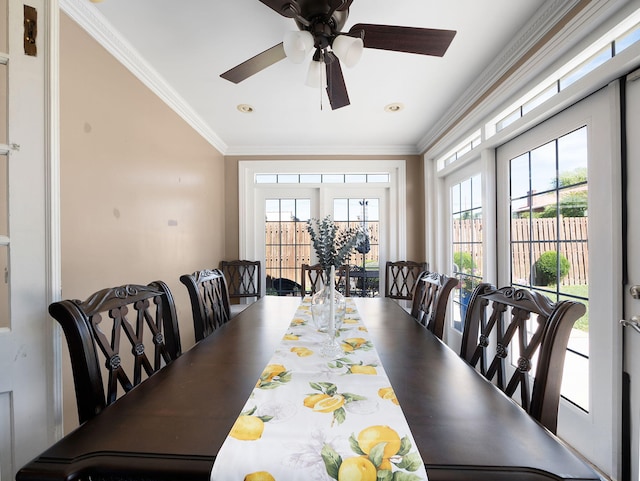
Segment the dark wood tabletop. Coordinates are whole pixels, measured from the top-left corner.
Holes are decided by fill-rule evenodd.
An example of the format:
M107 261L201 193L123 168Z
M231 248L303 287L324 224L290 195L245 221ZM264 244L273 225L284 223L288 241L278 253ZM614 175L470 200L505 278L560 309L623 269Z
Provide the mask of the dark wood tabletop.
M69 434L21 469L15 478L19 481L80 479L91 475L92 479L169 480L209 480L212 466L218 451L293 317L301 298L268 296L256 302L227 324L107 408L102 413ZM410 427L431 481L600 480L597 474L577 457L560 441L527 415L524 411L472 369L455 353L409 316L395 301L381 298L356 299L357 307L369 331Z

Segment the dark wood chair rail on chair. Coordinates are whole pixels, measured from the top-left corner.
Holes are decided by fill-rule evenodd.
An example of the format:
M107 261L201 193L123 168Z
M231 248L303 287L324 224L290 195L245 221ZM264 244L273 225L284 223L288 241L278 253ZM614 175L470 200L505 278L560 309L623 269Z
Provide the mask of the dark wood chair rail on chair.
M587 312L585 306L578 302L566 300L554 303L547 297L538 292L508 287L497 289L486 282L475 287L466 313L460 356L512 398L520 392L519 400L522 407L555 435L565 355L573 324ZM538 356L532 388L530 372L536 352Z
M428 264L424 262L406 261L387 261L385 269L385 297L400 300L412 300L414 288L422 273L428 270Z
M246 308L250 304L242 303L231 303L231 301L239 301L244 302L245 299L249 299L258 300L261 296L261 261L237 260L231 261L222 261L220 265L227 283L228 294L230 299L230 313L232 318Z
M411 311L411 315L440 339L443 339L444 328L448 303L451 291L457 284L457 279L433 272L423 272L420 276L415 286Z
M302 279L301 283L302 289L302 296L315 294L326 283L324 271L320 264L311 265L303 264L301 268L302 270ZM336 289L346 296L350 296L350 265L343 265L336 269L335 276Z
M125 393L181 355L181 346L173 296L164 282L157 281L147 285L128 285L100 290L83 301L75 300L63 300L49 305L49 313L61 326L68 344L75 388L79 420L81 424L97 415L107 406L117 399L120 387ZM103 384L103 372L108 376L107 383Z
M205 338L230 319L230 305L225 277L220 269L196 271L192 274L181 275L180 280L187 288L190 299L193 317L195 338L196 342Z

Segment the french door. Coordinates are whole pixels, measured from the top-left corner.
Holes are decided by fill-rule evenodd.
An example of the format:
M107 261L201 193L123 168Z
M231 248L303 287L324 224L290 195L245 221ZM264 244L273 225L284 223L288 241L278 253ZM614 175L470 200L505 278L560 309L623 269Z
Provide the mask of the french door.
M53 326L47 314L47 304L52 298L54 277L58 274L52 266L53 249L47 208L54 188L49 179L53 160L54 128L47 120L47 114L54 118L54 93L49 87L56 84L53 80L57 60L52 55L52 32L55 28L58 9L57 0L32 0L26 5L18 0L0 0L0 480L11 480L20 467L52 443L61 426L59 422L54 424L55 414L61 408L58 385L54 380L60 369L54 358Z
M360 252L354 252L348 262L358 270L362 270L362 284L359 292L363 295L381 295L379 286L384 286L384 265L387 259L402 258L405 254L405 224L404 161L354 163L325 161L320 165L295 162L240 162L239 181L241 225L239 250L241 257L262 260L264 267L264 293L276 293L271 282L276 278L278 287L284 282L288 285L300 284L300 265L317 262L306 231L306 221L331 215L340 226L360 226L369 233L369 245Z
M614 83L497 149L498 261L498 284L524 286L543 292L555 301L572 298L588 305L588 315L575 324L566 359L557 433L606 473L617 477L620 427L622 347L618 320L621 316L622 220L620 195L619 86ZM551 277L543 278L548 262L551 256Z
M640 300L637 293L640 285L640 222L636 222L640 217L640 191L637 187L640 183L640 138L636 134L640 129L640 80L640 70L629 76L626 86L627 148L626 204L627 246L626 261L627 271L625 289L625 308L624 319L630 321L635 317L635 322L640 322ZM628 452L631 475L629 479L640 480L640 332L629 327L624 329L624 344L625 351L624 368L630 380L630 394L629 411L630 419L624 419L625 424L630 431L631 445Z

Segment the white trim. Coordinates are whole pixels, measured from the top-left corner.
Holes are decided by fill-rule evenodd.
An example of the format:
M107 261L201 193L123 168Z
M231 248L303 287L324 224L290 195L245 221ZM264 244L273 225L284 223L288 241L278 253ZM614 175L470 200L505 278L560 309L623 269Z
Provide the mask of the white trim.
M228 156L263 156L267 155L276 156L292 156L323 155L328 156L353 155L364 156L369 155L374 156L418 155L420 150L414 145L399 145L395 146L381 145L376 146L368 145L329 145L319 146L321 145L303 146L271 146L273 145L263 146L238 145L236 146L230 146L224 154Z
M85 0L59 0L60 8L68 15L136 77L182 118L197 132L223 155L227 150L227 145L172 87L165 80L133 47L107 20L95 7Z
M487 86L499 80L504 71L498 67L499 63L490 65L485 71L487 76L496 71L486 82L483 76L468 90L472 93L463 97L443 118L441 122L419 142L418 147L423 151L428 148L428 158L439 158L462 138L480 126L484 126L487 120L503 110L509 102L522 95L534 85L550 75L552 71L557 69L557 64L565 62L577 54L576 49L583 49L586 42L584 32L589 32L591 38L602 35L603 22L616 14L624 18L621 8L626 5L632 8L633 0L603 0L590 3L580 14L511 76L497 89L489 95L465 118L460 118L468 108L485 94ZM569 11L577 3L575 0L564 5L557 1L550 5L550 9L541 14L548 24L543 33L532 26L542 27L538 17L532 20L531 31L526 31L524 37L538 33L533 42L522 44L520 49L509 49L502 59L509 59L510 67L537 42L541 36ZM559 102L557 94L548 103ZM589 86L594 84L593 76L587 75L590 79ZM583 98L588 93L582 92L576 96ZM576 88L572 85L568 90L575 92ZM601 86L605 85L613 78L609 78ZM519 37L514 43L523 42ZM603 67L609 68L610 60ZM460 119L460 123L452 127ZM496 145L491 137L492 145Z
M47 43L46 80L45 130L47 134L45 154L46 172L45 186L46 218L45 234L46 238L46 261L47 305L61 298L61 289L60 202L60 119L59 76L59 11L58 0L50 0L46 5L45 16L47 24ZM49 431L50 443L63 437L62 346L61 329L52 321L47 324L50 341L49 345L51 362L47 378L51 400L48 404L51 408L48 414L49 422L52 427Z
M406 258L406 160L367 160L357 161L325 160L318 162L304 162L295 160L277 161L256 161L246 160L238 162L239 244L239 254L241 258L255 258L257 252L254 246L249 245L248 239L258 239L254 230L256 222L255 216L258 209L255 192L257 188L266 188L273 184L254 184L254 176L258 173L359 173L368 172L372 173L387 172L391 174L389 183L378 183L366 184L372 188L385 188L389 189L387 216L389 224L387 257ZM284 188L309 188L314 184L278 184ZM360 188L365 184L354 184ZM345 188L350 184L340 184Z

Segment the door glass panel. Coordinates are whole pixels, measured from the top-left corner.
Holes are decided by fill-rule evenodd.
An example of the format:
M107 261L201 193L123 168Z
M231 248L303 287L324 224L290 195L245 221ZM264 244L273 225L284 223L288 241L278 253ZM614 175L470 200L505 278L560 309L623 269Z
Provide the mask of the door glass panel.
M351 296L372 297L379 296L379 253L380 201L376 198L336 198L334 202L334 219L339 228L346 229L353 227L361 227L367 235L367 241L363 243L354 250L349 259L351 274Z
M8 264L8 253L9 247L6 245L0 245L0 329L10 327L9 304Z
M7 109L8 87L8 68L6 64L0 63L0 144L8 144L7 128L8 108Z
M588 238L587 179L587 128L583 127L513 159L510 163L511 191L511 284L538 290L556 302L567 298L588 305ZM589 407L588 391L589 387L589 317L587 312L574 326L568 348L562 394L568 400L587 411ZM527 182L532 186L528 192L524 192Z
M311 243L307 228L307 222L310 218L311 206L311 199L266 199L265 204L265 259L266 291L267 295L280 295L295 294L297 286L297 295L300 295L301 273L301 264L309 264L311 257Z
M484 256L482 238L483 225L481 175L476 175L452 186L450 190L451 194L452 230L452 274L458 279L458 283L451 295L453 301L452 318L453 328L462 332L464 319L469 301L474 288L482 281L483 276L482 269Z
M8 156L0 154L0 236L8 236Z
M0 26L3 28L0 28L0 52L8 53L8 0L0 0Z

